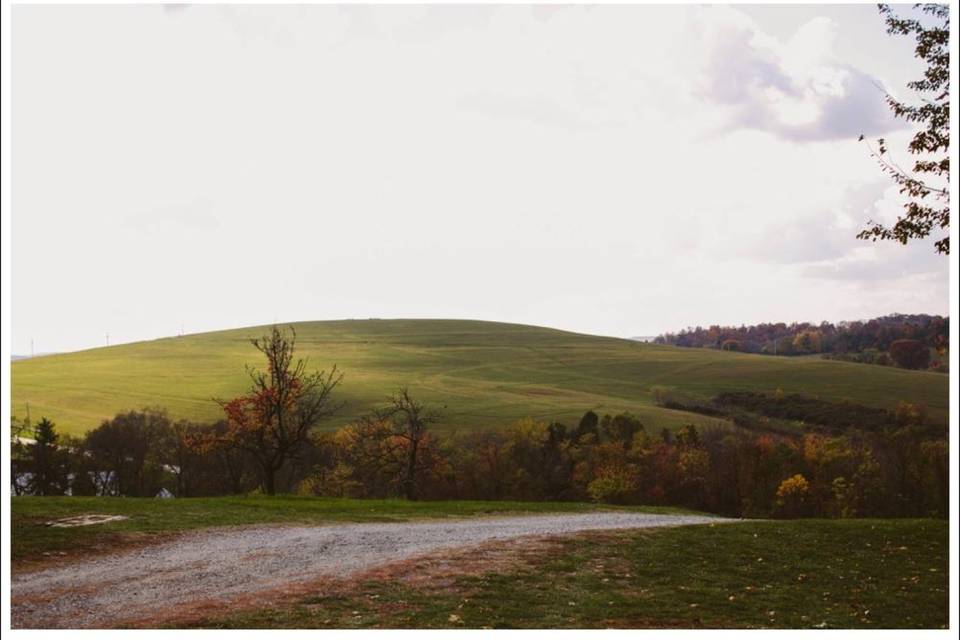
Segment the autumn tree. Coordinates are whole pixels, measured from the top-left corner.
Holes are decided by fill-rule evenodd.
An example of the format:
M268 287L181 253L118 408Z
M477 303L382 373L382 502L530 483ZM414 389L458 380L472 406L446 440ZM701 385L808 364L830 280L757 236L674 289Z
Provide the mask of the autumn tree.
M682 448L698 448L700 444L699 434L694 424L688 424L681 427L676 433L675 438L677 445Z
M776 492L776 504L779 516L789 518L801 517L808 514L810 486L806 478L801 474L796 474L780 482Z
M920 341L909 339L902 339L892 342L889 350L890 356L899 367L910 369L925 369L929 366L930 356L929 348Z
M336 464L340 466L340 475L346 474L363 489L361 493L368 496L401 495L413 501L421 497L421 480L429 473L436 471L440 460L436 447L430 437L429 427L439 419L439 412L413 397L405 386L387 398L387 404L358 418L352 425L339 431L332 443L343 452ZM343 485L342 479L338 479L336 484ZM330 477L323 481L329 484Z
M390 434L402 444L403 465L401 469L400 485L402 493L408 500L416 500L418 496L417 480L422 467L421 456L428 441L428 428L441 417L438 411L413 398L405 386L388 399L388 405L378 412L382 419L391 427Z
M378 410L359 417L353 424L337 431L333 438L333 444L340 453L335 464L335 475L324 475L321 484L325 485L321 491L326 495L364 497L382 497L394 495L403 462L404 443L394 436L392 422Z
M888 5L880 4L880 11L885 20L888 34L916 37L915 57L927 65L923 77L908 83L908 87L921 95L920 104L911 104L887 94L886 101L895 115L921 128L908 145L907 152L916 157L911 172L902 168L891 156L885 140L880 138L870 152L882 169L900 188L900 193L909 197L904 212L891 227L872 221L856 237L873 240L894 240L903 244L913 239L921 239L942 230L943 236L934 244L938 253L949 254L949 151L950 133L949 6L945 4L916 4L922 15L910 18L900 17Z
M323 419L334 414L342 406L332 402L332 393L344 378L335 365L329 372L321 371L308 372L306 359L294 358L296 335L293 327L286 333L274 326L269 334L251 340L251 344L267 359L266 371L247 366L247 371L251 381L250 393L225 401L218 401L227 416L227 428L222 438L231 446L244 451L254 458L261 471L262 488L269 495L275 494L277 473L287 461L294 459L308 443L310 430Z
M821 349L821 334L816 331L804 331L795 336L793 342L793 347L795 352L803 354L810 353L818 353Z
M595 473L595 478L587 485L587 491L593 501L614 504L626 504L637 490L637 473L633 465L621 464L611 464L600 467Z

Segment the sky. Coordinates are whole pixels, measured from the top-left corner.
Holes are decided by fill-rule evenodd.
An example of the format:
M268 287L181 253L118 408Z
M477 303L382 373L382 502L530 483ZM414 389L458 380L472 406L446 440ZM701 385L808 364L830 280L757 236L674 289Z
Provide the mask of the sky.
M884 106L882 90L911 99L905 83L922 73L908 39L887 36L874 4L850 6L425 6L421 7L21 6L13 7L12 353L57 352L166 336L277 322L350 318L469 318L533 324L602 335L652 335L698 325L860 319L892 313L948 313L948 258L934 254L931 242L871 244L854 238L868 220L894 221L904 201L856 138L883 136L902 162L911 131Z

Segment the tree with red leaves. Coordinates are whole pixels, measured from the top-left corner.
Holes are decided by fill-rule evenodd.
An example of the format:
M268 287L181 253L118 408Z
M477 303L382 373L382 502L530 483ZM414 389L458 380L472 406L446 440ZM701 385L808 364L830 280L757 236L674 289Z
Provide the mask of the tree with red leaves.
M930 349L920 341L909 339L901 339L893 342L890 346L889 352L891 357L898 366L909 369L925 369L929 366L930 358Z
M288 335L273 326L269 335L250 340L254 347L266 357L268 366L266 372L248 366L247 371L252 383L250 392L228 401L218 401L226 414L228 427L221 437L230 446L247 452L255 459L262 472L262 488L269 496L276 493L276 474L287 461L296 458L308 440L310 430L321 420L334 414L342 406L332 402L331 395L344 376L334 366L329 372L319 371L307 373L307 360L294 358L296 334L292 326Z

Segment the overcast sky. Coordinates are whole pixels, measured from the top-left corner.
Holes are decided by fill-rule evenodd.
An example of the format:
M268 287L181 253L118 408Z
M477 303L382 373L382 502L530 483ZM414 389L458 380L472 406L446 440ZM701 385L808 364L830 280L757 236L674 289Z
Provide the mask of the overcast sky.
M866 318L893 312L948 312L948 262L926 243L873 245L854 238L867 219L893 220L902 203L856 136L886 136L901 159L910 131L889 115L878 86L908 97L904 84L921 73L908 40L888 36L874 5L805 7L270 7L13 7L13 353L73 350L141 339L281 321L377 317L471 318L529 323L604 335L648 335L699 324Z

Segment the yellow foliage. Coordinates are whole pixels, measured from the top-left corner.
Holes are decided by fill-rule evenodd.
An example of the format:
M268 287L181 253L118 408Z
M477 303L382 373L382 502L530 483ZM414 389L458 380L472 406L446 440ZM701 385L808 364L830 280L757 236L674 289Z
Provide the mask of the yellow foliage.
M898 422L905 425L920 425L926 422L927 416L926 408L923 404L901 401L895 409L895 416Z
M549 437L548 430L548 425L544 422L536 420L532 418L523 418L509 426L506 431L509 440L515 445L522 445L538 447L545 443Z
M797 474L784 480L777 489L777 499L782 502L793 499L803 499L809 492L809 483L802 474Z
M800 353L816 353L821 351L821 334L817 331L805 331L798 334L794 337L793 344L795 350Z
M680 476L684 482L692 482L704 480L708 474L710 465L709 455L704 449L690 449L681 453L678 460L678 469Z

